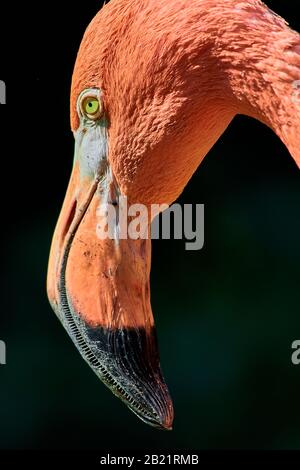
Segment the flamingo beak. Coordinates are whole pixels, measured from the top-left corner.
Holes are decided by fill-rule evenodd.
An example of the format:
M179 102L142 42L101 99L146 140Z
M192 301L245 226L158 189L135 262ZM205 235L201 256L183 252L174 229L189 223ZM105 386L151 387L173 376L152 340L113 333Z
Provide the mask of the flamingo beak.
M48 269L47 288L49 300L53 309L84 359L107 387L117 396L143 421L158 428L168 430L172 428L173 414L172 402L161 371L154 324L150 303L149 284L151 241L147 239L120 239L118 235L120 200L121 195L107 158L107 127L104 119L91 125L84 122L75 133L75 158L71 177L52 243ZM99 237L99 226L103 221L103 211L99 216L99 207L108 208L114 206L117 213L109 230L111 237Z

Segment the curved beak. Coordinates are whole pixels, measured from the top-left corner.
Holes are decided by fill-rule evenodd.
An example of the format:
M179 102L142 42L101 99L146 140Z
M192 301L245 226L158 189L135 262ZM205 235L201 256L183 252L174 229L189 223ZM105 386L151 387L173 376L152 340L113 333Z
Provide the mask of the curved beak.
M161 371L154 324L150 301L149 279L151 256L151 239L121 239L119 235L121 196L107 159L106 150L107 146L103 145L106 134L104 127L92 130L80 129L74 134L76 142L74 164L71 177L52 243L48 271L47 288L49 300L53 309L84 359L103 382L117 396L140 418L148 424L163 429L171 429L173 418L172 402ZM115 213L105 237L99 228L107 227L107 214L112 206ZM93 152L99 152L96 166ZM107 208L107 212L99 211L99 208ZM89 132L94 132L93 137L89 136Z

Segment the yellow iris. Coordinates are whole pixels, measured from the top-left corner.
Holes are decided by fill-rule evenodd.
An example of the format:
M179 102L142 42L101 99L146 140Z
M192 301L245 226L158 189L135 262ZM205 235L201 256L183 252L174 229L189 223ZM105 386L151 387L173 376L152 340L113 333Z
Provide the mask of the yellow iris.
M94 119L98 117L100 113L101 109L100 108L100 104L97 98L93 97L89 97L84 100L84 102L83 109L86 115L91 118Z

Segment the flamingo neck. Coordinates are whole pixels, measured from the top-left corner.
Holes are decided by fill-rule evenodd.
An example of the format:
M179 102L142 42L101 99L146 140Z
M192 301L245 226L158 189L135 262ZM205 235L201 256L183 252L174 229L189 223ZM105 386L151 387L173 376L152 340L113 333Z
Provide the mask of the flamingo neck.
M223 23L223 28L219 33L219 39L216 43L216 50L230 85L237 113L249 115L259 120L273 129L287 147L300 168L300 35L289 28L286 22L262 4L248 5L242 2L236 5L234 21L226 21L226 14Z

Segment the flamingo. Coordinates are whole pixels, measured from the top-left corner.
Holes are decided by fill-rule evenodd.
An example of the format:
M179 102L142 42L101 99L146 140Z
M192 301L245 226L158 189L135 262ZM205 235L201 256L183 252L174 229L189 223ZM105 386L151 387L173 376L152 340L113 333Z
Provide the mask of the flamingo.
M300 35L291 29L286 22L259 0L112 0L99 11L86 30L76 59L71 88L71 126L75 140L75 155L71 177L52 242L48 269L47 290L50 304L84 359L102 381L144 422L161 429L171 430L174 416L172 401L161 370L154 323L150 301L149 277L151 258L151 241L147 239L119 239L118 234L118 216L115 220L115 237L100 240L96 235L97 209L100 204L113 204L118 212L121 197L126 196L129 204L141 203L148 207L152 204L173 204L203 159L237 114L242 114L255 118L271 128L285 144L298 166L300 166L300 95L298 86L300 78Z

